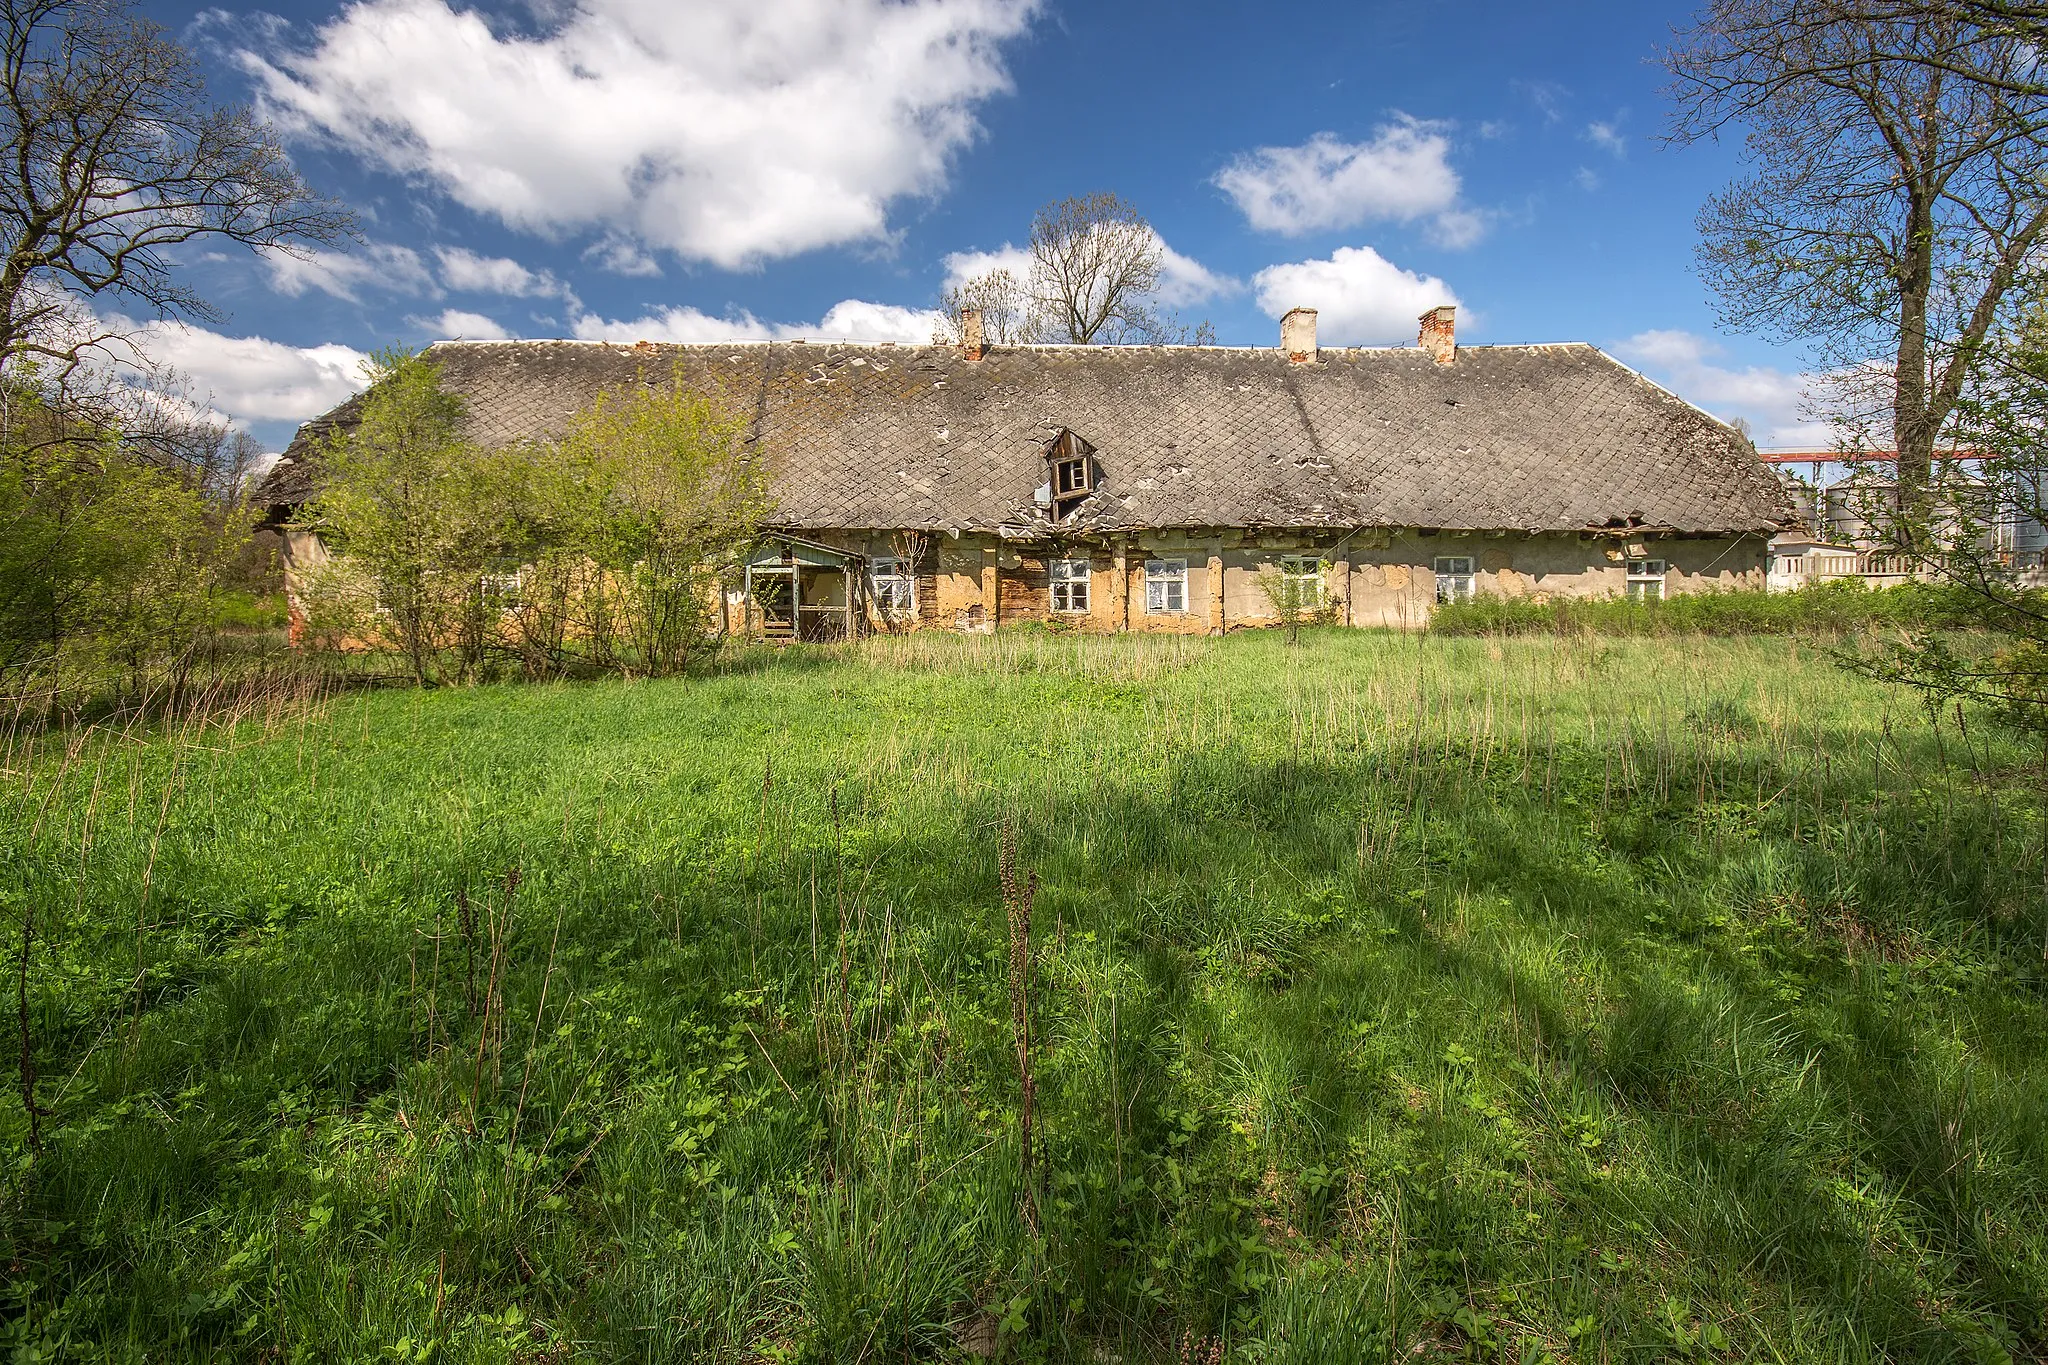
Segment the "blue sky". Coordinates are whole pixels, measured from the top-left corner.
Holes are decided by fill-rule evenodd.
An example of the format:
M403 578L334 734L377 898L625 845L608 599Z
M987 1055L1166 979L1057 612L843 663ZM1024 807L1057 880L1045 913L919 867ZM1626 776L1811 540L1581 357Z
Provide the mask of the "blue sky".
M1766 446L1819 439L1798 413L1800 355L1716 330L1714 310L1691 265L1697 207L1739 168L1733 146L1661 147L1664 102L1654 54L1691 7L1616 0L1302 5L984 0L552 0L467 10L445 0L322 2L237 10L158 1L147 10L201 51L219 97L259 101L314 186L358 208L364 240L344 253L300 262L213 251L188 262L195 284L229 316L211 327L151 330L160 351L215 403L273 445L351 389L360 352L447 335L702 340L764 335L920 340L944 283L1024 240L1035 208L1061 196L1110 189L1147 213L1169 253L1165 300L1230 344L1273 345L1286 306L1319 307L1325 342L1407 343L1423 306L1455 300L1466 342L1593 341L1718 415L1747 417Z

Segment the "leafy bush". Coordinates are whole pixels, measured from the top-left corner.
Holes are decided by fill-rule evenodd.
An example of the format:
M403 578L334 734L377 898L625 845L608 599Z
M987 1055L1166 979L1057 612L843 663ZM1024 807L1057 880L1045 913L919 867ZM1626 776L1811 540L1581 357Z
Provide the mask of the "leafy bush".
M307 570L301 584L312 641L325 647L385 649L403 656L416 683L480 676L506 660L533 677L593 673L657 676L680 672L707 646L719 625L720 575L754 534L767 507L764 478L743 444L744 424L684 387L632 385L600 395L556 441L504 450L482 449L464 438L462 401L440 387L438 365L395 349L375 357L360 422L329 445L326 488L305 521L337 553Z
M220 572L245 538L234 517L208 503L197 488L149 462L122 440L48 414L32 393L16 392L12 401L32 411L0 440L0 643L0 694L67 711L113 695L142 696L183 679L212 633Z
M1536 601L1490 597L1440 605L1431 620L1430 630L1448 635L1529 635L1583 633L1623 636L1848 634L1884 627L1916 627L1941 622L1949 616L1951 590L1936 585L1914 584L1872 589L1856 579L1816 584L1790 592L1736 591L1689 594L1655 602L1617 598Z

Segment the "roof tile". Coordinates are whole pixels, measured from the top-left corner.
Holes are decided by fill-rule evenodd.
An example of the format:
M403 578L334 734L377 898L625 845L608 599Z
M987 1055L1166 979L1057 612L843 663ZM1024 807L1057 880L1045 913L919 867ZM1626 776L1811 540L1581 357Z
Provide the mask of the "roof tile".
M1444 366L1415 348L1324 350L1312 365L1292 365L1274 348L1000 347L971 362L953 348L771 343L639 347L561 341L442 343L429 349L447 387L465 400L472 439L496 447L553 437L601 390L674 376L747 416L771 472L778 524L794 529L977 529L1045 524L1032 493L1047 477L1039 452L1062 427L1092 443L1101 468L1100 490L1062 525L1100 531L1168 526L1346 526L1376 524L1471 529L1563 530L1636 523L1695 532L1775 530L1790 513L1776 479L1730 429L1587 345L1465 346ZM316 491L322 436L357 420L359 397L304 426L261 492L270 503L302 502Z

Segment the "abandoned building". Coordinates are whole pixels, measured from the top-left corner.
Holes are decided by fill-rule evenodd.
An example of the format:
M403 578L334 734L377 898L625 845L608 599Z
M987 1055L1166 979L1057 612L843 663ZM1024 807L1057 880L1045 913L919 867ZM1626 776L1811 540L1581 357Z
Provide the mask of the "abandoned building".
M1769 539L1793 519L1780 483L1736 432L1586 344L1458 346L1449 307L1424 315L1415 347L1319 348L1314 309L1287 314L1278 347L985 346L978 314L963 313L960 346L784 342L674 345L547 341L443 342L429 349L447 389L464 400L471 438L491 449L550 437L603 389L674 378L753 415L747 437L768 468L776 511L726 596L730 628L775 637L830 638L885 627L982 631L1025 620L1088 630L1216 633L1274 621L1286 604L1305 604L1326 619L1357 626L1421 626L1438 603L1486 593L1511 598L1647 596L1764 585ZM319 490L322 439L352 420L359 398L304 426L259 493L281 523ZM293 562L324 553L308 532L288 533Z

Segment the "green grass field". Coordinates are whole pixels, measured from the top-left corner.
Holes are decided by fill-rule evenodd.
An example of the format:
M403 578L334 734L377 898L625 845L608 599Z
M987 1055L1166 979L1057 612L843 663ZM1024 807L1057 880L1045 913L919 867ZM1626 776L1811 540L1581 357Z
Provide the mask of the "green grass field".
M10 1041L0 1113L0 1341L16 1360L480 1361L1029 1359L1214 1361L2035 1360L2048 1358L2048 1014L2038 756L1837 671L1823 646L1797 640L1456 639L1316 633L1224 639L911 638L731 660L717 676L663 683L365 693L250 708L236 720L14 738L0 792L0 885L11 1036L23 914L36 917L24 991L42 1150L33 1152ZM1024 1165L1010 929L997 869L1006 836L1037 883L1027 959L1034 1160Z

